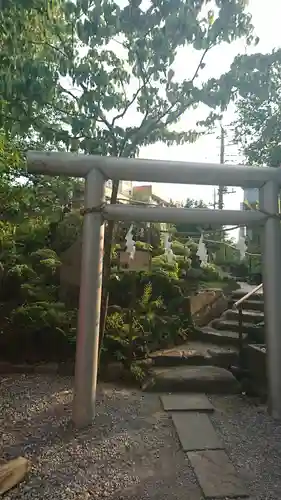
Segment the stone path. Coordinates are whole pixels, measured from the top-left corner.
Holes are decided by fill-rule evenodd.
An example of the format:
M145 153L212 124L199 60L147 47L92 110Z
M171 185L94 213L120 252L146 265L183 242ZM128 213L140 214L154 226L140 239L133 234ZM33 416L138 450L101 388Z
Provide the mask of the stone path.
M143 387L145 391L161 393L161 400L164 411L170 416L177 434L182 450L188 459L194 471L203 493L205 499L218 498L224 499L248 497L247 488L229 457L229 449L225 451L225 442L214 427L212 421L213 416L217 413L215 408L206 395L241 394L241 385L231 372L230 368L239 364L239 332L237 311L232 307L235 302L255 287L241 283L241 288L233 293L229 301L229 309L223 313L220 318L212 321L209 326L192 331L188 344L161 351L156 352L151 355L152 366L150 370L150 376ZM264 318L262 293L258 293L243 303L244 324L243 336L246 340L257 335L264 336L263 326L257 328L256 324L261 322Z
M183 451L185 453L193 468L203 493L205 499L217 498L217 499L249 497L245 484L237 472L224 449L224 445L217 433L209 417L210 413L215 412L215 409L205 394L180 394L176 395L172 394L165 394L160 397L164 410L169 411Z

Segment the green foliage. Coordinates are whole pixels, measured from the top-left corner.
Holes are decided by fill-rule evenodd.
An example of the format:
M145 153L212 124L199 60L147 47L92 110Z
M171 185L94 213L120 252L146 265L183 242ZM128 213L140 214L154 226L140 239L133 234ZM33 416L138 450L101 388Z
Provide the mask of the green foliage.
M48 1L35 0L24 7L7 1L7 9L0 19L3 27L0 44L3 73L1 95L3 95L2 120L6 130L28 134L31 130L39 133L46 143L60 145L70 150L117 156L136 156L140 147L162 141L170 145L193 141L213 122L217 115L212 112L206 121L200 121L196 130L179 131L174 127L185 112L202 102L215 109L223 100L227 102L231 96L227 88L218 88L218 80L211 80L202 86L197 80L205 65L206 55L216 46L223 42L230 43L240 37L246 37L250 42L252 35L251 17L244 10L243 0L230 0L226 2L210 2L209 15L203 2L181 0L177 2L153 2L147 7L133 0L123 7L109 0L94 1L74 0L55 2L47 10ZM178 50L184 47L190 47L198 51L198 64L186 79L179 80L173 69ZM128 120L132 110L138 117L134 124ZM20 33L19 43L14 44L16 32Z
M222 272L220 268L214 264L213 264L207 263L209 264L205 264L202 266L203 276L203 281L223 281L227 276L226 274Z
M29 279L36 277L36 274L34 270L26 264L16 264L16 265L12 267L7 270L7 278L15 279L19 282L22 283Z
M163 254L161 255L153 258L152 261L152 269L155 271L159 271L164 270L168 276L169 276L173 278L178 278L179 272L179 267L177 261L175 260L172 262L167 262L166 258Z
M129 275L132 282L131 287L135 287L135 295L126 294L127 305L122 300L122 307L117 312L116 305L110 308L106 323L106 333L102 356L108 359L112 356L132 366L133 361L144 356L152 350L173 345L180 339L184 341L187 336L188 330L192 325L186 309L182 308L184 301L180 287L173 286L168 276L162 275L162 281L170 284L169 300L163 287L163 295L156 295L153 285L153 276L158 277L158 273L146 275L127 272L120 275L119 288L119 295ZM120 304L120 296L115 298L113 293L109 296Z
M238 117L235 123L235 137L248 163L251 164L266 165L275 167L279 167L281 163L280 134L281 130L280 94L281 84L281 50L278 49L269 54L256 53L248 56L238 56L234 61L231 68L229 78L232 78L233 92L237 98L236 103L237 105Z
M201 266L197 268L191 268L187 273L187 279L194 280L200 282L221 282L230 278L229 273L223 272L221 268L213 264L208 263Z
M39 120L40 108L47 100L52 99L53 91L59 76L54 67L54 51L58 49L58 39L54 36L61 18L61 2L54 0L50 1L44 0L26 0L14 2L10 0L5 0L1 2L0 21L0 127L8 131L26 133L35 125L31 120L36 116Z
M53 302L49 301L26 303L13 309L9 315L9 320L5 326L5 333L0 334L0 340L1 356L8 360L17 362L62 361L73 358L75 345L72 341L75 337L76 311L67 311L63 303L57 302Z
M0 221L0 252L2 288L0 296L4 313L4 329L11 340L4 345L0 341L1 352L14 357L21 354L15 347L19 341L25 344L25 358L39 360L48 356L62 359L65 354L73 356L73 349L75 344L76 310L69 310L60 301L59 286L60 254L80 237L82 219L77 206L70 211L63 210L70 199L75 204L75 189L80 192L80 185L74 181L65 182L47 178L27 176L18 200L18 206L12 215L6 211L7 219ZM103 351L103 359L120 359L131 365L133 361L146 355L150 350L171 345L178 341L184 341L192 324L188 308L188 296L195 283L195 289L201 280L210 281L222 278L214 267L199 269L200 274L191 286L192 279L180 279L182 270L190 271L193 257L198 245L189 239L173 237L172 247L177 259L171 264L167 262L160 236L159 228L152 226L152 231L144 236L142 241L137 241L137 247L150 250L153 256L151 272L122 272L112 274L110 282L110 307L118 306L119 310L111 311L106 321L106 336ZM12 153L19 151L14 141L6 139L3 143L3 161L2 182L16 189L16 172L21 171L22 157ZM121 233L126 228L121 224L117 229ZM152 234L151 245L145 239ZM143 234L140 227L136 232ZM50 341L46 348L48 337Z
M14 345L26 345L25 353L32 347L36 355L48 354L52 343L61 357L66 345L73 345L76 311L70 311L60 302L59 285L60 254L80 236L82 218L78 212L83 200L84 188L79 180L34 176L26 172L25 153L26 149L70 151L129 157L137 156L141 147L161 141L169 145L191 142L211 127L217 117L216 109L228 101L231 95L230 87L221 85L221 80L212 79L202 84L202 74L207 54L221 42L229 43L242 36L250 40L252 33L250 16L244 12L244 1L210 2L207 10L204 2L180 0L176 2L153 1L147 6L133 0L123 7L111 0L66 0L48 2L44 0L2 0L0 19L0 214L1 307L5 332L10 334ZM158 254L162 251L158 228L154 227L138 244L143 247L151 244L154 253L151 273L127 273L111 279L112 303L134 312L130 322L126 312L107 319L108 341L122 347L121 353L132 360L134 353L144 352L162 342L166 345L180 335L185 335L186 317L184 306L186 287L182 286L179 276L193 264L191 244L188 253L182 241L173 241L173 248L179 259L170 265ZM187 47L198 50L198 63L184 79L175 74L173 68L180 49ZM180 130L177 124L186 111L196 108L202 102L214 110L192 130ZM11 342L0 346L0 352L9 352ZM134 295L134 279L138 287Z
M71 317L68 311L65 310L64 304L57 302L54 303L50 302L35 302L37 303L25 304L13 310L10 317L12 325L22 329L23 335L25 332L32 333L39 332L46 329L51 330L53 329L63 334L68 333L71 325Z
M142 367L135 363L133 363L132 365L131 363L130 370L132 375L134 379L135 380L140 383L142 383L145 379L146 374Z
M176 240L172 242L172 247L171 247L174 254L178 256L184 256L186 259L190 254L190 249L188 246L188 245Z
M31 262L34 268L38 273L42 272L42 273L46 272L54 274L58 268L62 264L58 258L57 254L52 249L48 248L41 248L30 255Z

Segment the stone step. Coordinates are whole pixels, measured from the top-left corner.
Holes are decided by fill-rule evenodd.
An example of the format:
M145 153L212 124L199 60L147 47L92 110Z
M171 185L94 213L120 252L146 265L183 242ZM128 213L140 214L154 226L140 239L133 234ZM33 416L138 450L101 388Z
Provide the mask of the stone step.
M260 311L255 311L247 310L243 309L243 322L246 323L250 323L257 324L263 321L264 321L264 313ZM230 309L226 311L225 311L221 317L220 319L232 320L237 322L238 324L239 318L239 311L236 309Z
M220 331L224 331L239 332L239 326L238 321L229 320L225 319L217 319L212 321L210 326L215 329ZM257 338L259 335L264 333L264 327L262 326L256 326L252 323L243 323L243 333L248 334L250 334L252 338L254 338L256 334Z
M227 368L231 365L236 363L238 358L238 351L236 347L229 345L222 346L211 343L206 343L189 341L188 343L169 349L162 350L151 353L149 357L152 361L154 366L160 367L179 366L187 365L190 366L197 366L212 365Z
M143 391L165 393L182 393L186 392L214 394L228 394L239 393L241 389L240 385L233 375L227 370L223 368L212 366L181 366L183 367L163 368L152 368L148 377L143 386Z
M222 330L220 331L210 326L206 326L189 334L189 337L195 340L200 341L204 343L212 343L216 345L223 346L227 346L238 347L239 343L239 337L238 332L234 331L230 331ZM243 334L243 338L245 339L247 338L247 334Z
M243 309L254 311L264 311L264 302L259 300L247 300L241 304ZM229 306L231 309L236 301L236 299L230 299L229 304Z

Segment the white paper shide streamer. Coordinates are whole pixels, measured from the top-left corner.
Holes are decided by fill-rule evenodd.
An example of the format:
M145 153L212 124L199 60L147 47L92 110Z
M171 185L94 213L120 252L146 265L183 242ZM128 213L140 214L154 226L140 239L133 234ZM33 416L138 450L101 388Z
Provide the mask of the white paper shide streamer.
M240 253L240 260L244 260L246 255L247 250L247 246L245 242L245 237L242 235L240 235L236 246Z
M129 255L129 259L132 260L134 259L135 253L136 252L135 243L136 243L134 239L133 238L133 232L132 234L133 229L133 225L131 225L128 232L125 237L126 243L126 251Z
M163 235L164 249L164 254L166 257L168 263L172 263L175 259L175 256L173 252L171 247L172 243L170 240L170 236L168 233L164 233Z
M208 256L207 249L204 242L203 237L202 233L198 244L198 248L196 254L199 258L201 262L201 267L206 264L208 263Z

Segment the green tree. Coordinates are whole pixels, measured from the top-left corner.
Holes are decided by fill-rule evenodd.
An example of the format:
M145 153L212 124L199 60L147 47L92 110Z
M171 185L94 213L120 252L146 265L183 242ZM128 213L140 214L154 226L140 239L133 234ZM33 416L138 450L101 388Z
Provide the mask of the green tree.
M19 0L15 3L11 0L2 0L0 14L0 128L17 133L27 132L31 126L31 119L35 117L35 112L42 108L42 101L51 98L55 86L59 75L54 70L52 63L54 49L58 50L58 39L54 36L55 27L60 18L60 11L58 10L59 0Z
M257 53L249 56L240 56L235 59L231 69L231 73L236 80L233 88L237 98L237 119L235 125L235 135L237 143L241 145L242 151L247 161L251 164L266 165L276 167L281 166L281 110L280 106L281 90L281 51L280 49L268 54Z
M13 85L16 99L10 93L4 102L9 114L2 114L4 123L13 120L19 124L15 131L27 130L42 137L46 144L63 147L70 151L129 157L137 156L141 147L161 141L170 145L193 141L213 122L217 115L213 112L194 130L181 131L175 127L183 115L203 103L215 109L229 100L228 87L220 88L217 80L213 79L203 84L198 78L205 66L207 53L222 42L229 43L244 35L250 43L252 39L252 28L250 15L245 13L245 0L211 1L204 2L200 0L170 2L166 0L152 1L146 9L139 0L131 0L124 8L110 0L79 0L75 1L61 1L47 24L47 37L42 41L41 31L33 33L30 29L23 39L24 52L17 52L17 65L15 74L32 75L26 79L19 80L18 85ZM191 70L189 78L180 80L173 69L178 50L188 46L198 51L198 65ZM110 271L111 248L114 226L109 222L107 229L107 242L104 261L104 283L107 283ZM105 287L103 295L103 316L101 320L101 330L105 324L107 292ZM114 182L111 201L115 203L118 190L118 182ZM16 107L20 104L15 100L20 100L21 112L16 116ZM31 48L29 58L27 48Z

